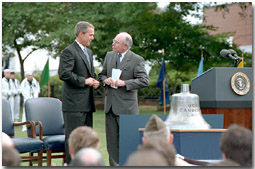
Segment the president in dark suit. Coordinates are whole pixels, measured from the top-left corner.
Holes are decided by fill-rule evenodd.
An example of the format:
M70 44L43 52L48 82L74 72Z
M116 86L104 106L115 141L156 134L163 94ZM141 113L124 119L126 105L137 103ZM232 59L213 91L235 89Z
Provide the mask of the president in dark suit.
M107 148L109 155L110 166L119 166L119 115L135 115L139 114L138 101L137 90L144 87L148 86L149 82L148 76L146 72L144 63L144 59L130 50L133 43L132 38L127 32L120 33L114 38L112 46L113 51L107 53L104 62L102 71L99 74L99 78L100 82L102 82L106 89L105 94L105 101L104 110L106 114L106 130ZM112 77L112 69L114 68L120 69L122 72L120 77L118 80L114 81ZM115 85L117 89L111 87L111 85Z
M94 73L93 60L93 55L91 50L87 48L90 44L94 37L94 29L93 25L87 22L81 21L76 24L75 28L75 32L76 38L74 42L63 50L60 56L60 62L58 71L59 77L63 81L62 98L62 107L64 120L65 130L65 134L66 162L69 163L70 161L70 157L68 149L68 140L69 136L73 129L79 126L89 126L93 127L93 112L95 112L95 107L93 93L93 89L97 89L99 86L99 81L96 80L96 74Z

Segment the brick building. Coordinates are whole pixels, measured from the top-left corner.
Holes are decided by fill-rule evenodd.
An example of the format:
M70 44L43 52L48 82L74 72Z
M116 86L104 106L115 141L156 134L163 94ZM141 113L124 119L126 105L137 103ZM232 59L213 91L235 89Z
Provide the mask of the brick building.
M203 12L204 20L203 24L206 25L212 25L217 28L215 31L209 31L209 34L214 35L216 34L230 32L234 34L228 39L237 45L241 50L252 53L252 7L251 3L245 10L242 10L238 4L233 4L228 6L228 8L229 12L228 12L221 10L215 11L215 8L205 8Z

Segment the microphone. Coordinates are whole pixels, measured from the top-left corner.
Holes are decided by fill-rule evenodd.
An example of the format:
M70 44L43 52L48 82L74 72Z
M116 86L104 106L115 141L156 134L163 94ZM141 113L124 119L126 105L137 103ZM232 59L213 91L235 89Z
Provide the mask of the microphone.
M240 60L242 60L242 58L241 58L237 55L236 51L235 51L232 49L227 50L230 51L231 55Z
M225 58L230 58L236 60L236 57L232 56L231 52L229 51L230 50L222 49L220 53L221 56Z

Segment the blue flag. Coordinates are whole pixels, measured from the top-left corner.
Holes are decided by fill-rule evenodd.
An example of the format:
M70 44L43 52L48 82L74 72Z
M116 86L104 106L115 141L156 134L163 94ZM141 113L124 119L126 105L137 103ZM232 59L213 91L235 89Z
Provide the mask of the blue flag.
M198 69L197 76L201 75L203 72L203 57L201 57L201 58Z
M163 82L165 79L165 90L166 104L170 104L169 94L169 90L166 78L166 71L165 64L165 60L164 55L162 61L162 62L159 74L157 81L157 87L159 87L161 91L160 98L160 102L163 103L164 103L163 92Z

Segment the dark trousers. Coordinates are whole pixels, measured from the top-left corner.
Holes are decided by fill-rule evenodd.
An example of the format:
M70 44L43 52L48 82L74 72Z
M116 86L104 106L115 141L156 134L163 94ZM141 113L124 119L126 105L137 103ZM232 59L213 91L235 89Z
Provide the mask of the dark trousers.
M70 112L64 111L63 114L64 121L65 133L65 147L66 159L66 163L69 164L71 160L70 153L69 155L68 141L70 133L76 128L80 126L88 126L93 127L93 113L91 112Z
M109 156L109 160L110 166L118 166L119 164L119 116L114 114L112 111L112 109L110 109L108 113L106 113L105 123L106 125L106 133L107 149Z

